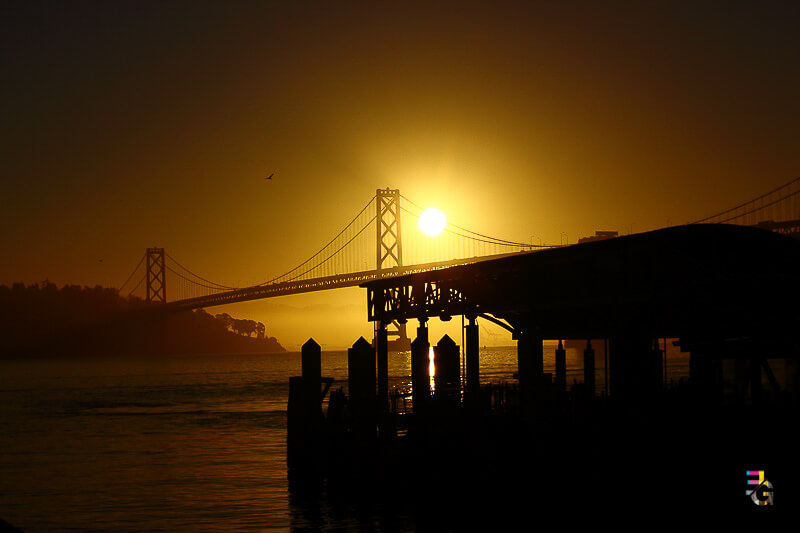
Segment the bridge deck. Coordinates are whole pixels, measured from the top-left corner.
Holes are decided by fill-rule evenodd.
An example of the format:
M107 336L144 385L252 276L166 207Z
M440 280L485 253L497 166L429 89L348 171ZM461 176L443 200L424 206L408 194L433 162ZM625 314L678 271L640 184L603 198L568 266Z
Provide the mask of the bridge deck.
M170 311L176 311L215 306L260 299L353 286L358 286L368 282L405 275L433 271L460 265L466 265L496 259L531 253L531 252L512 253L461 259L391 268L387 269L365 271L311 279L261 285L223 292L205 296L173 301L166 304L161 308Z

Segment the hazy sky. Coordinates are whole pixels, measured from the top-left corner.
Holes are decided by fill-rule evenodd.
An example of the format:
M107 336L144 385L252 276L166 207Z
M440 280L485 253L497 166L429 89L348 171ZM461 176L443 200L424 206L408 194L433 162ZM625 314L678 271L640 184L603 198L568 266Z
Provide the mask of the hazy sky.
M364 205L378 187L394 187L419 204L439 206L452 220L477 231L513 240L558 242L563 231L573 241L596 230L642 231L691 221L735 205L800 175L800 5L796 2L378 2L4 2L0 8L0 68L1 284L17 281L120 285L148 246L161 246L185 265L215 281L239 285L264 281L307 258ZM269 332L291 348L312 335L327 347L341 346L368 332L364 290L349 289L211 309L265 321Z

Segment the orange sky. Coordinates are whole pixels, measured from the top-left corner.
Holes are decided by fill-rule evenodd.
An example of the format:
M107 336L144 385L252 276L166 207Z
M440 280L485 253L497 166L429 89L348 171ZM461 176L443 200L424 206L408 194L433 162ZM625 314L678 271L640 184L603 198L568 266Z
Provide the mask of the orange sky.
M421 205L438 205L451 220L480 232L512 240L558 242L565 232L571 241L600 229L636 232L690 221L735 205L800 175L800 31L800 9L795 2L712 3L680 2L546 3L408 2L384 4L280 2L80 3L33 7L27 3L6 3L0 10L2 213L0 283L43 281L119 286L148 246L159 246L206 278L233 285L261 282L290 268L318 249L381 187L391 186ZM293 348L311 334L326 347L342 346L369 331L363 290L349 289L211 309L265 321L269 333Z

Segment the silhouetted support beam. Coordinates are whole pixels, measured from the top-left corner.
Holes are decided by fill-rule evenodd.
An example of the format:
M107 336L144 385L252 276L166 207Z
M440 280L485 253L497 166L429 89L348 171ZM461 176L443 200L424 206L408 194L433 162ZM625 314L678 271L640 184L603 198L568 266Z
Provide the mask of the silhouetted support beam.
M566 351L560 338L555 353L555 384L558 389L562 391L566 389Z
M477 403L480 391L479 356L479 333L476 316L467 316L469 323L465 327L466 384L466 388L465 401L469 402L471 406Z
M594 397L596 389L595 382L596 384L595 371L595 352L591 344L591 340L587 340L587 344L584 350L584 382L587 388L587 393L590 398Z
M375 385L376 366L374 349L366 339L360 337L348 351L348 374L349 406L353 421L374 420L376 402Z
M423 412L427 405L430 399L430 360L429 358L430 346L428 339L428 329L425 325L426 321L420 319L420 325L417 330L417 337L411 344L411 368L413 403L413 408L415 413Z
M377 367L378 389L378 397L379 409L383 411L388 411L389 407L388 368L388 334L386 324L382 322L378 322L378 327L376 331L376 351Z
M530 405L534 400L535 395L540 391L543 386L543 340L541 336L535 335L527 329L522 329L518 336L518 375L521 403L525 406Z
M448 335L444 335L434 348L434 364L436 369L434 378L437 403L453 407L457 407L460 402L460 360L459 347Z

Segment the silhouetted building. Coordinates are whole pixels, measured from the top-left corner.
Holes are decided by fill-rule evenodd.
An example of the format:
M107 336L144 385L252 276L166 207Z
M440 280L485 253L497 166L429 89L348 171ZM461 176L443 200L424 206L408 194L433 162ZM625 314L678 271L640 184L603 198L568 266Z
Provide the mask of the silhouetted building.
M596 231L595 235L581 238L578 240L578 244L586 242L596 241L609 239L618 237L619 233L616 231Z

